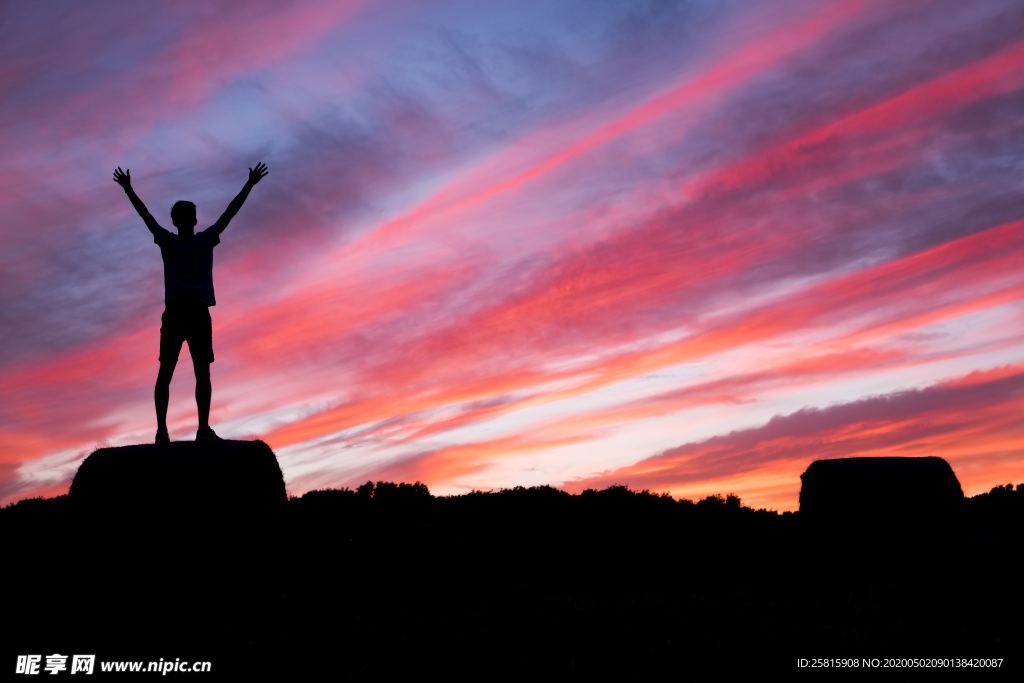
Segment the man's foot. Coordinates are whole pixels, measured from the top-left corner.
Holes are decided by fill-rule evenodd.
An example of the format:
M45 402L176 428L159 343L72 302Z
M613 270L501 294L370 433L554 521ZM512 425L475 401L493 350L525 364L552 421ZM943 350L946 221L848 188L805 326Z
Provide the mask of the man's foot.
M210 426L198 428L195 440L198 441L224 441Z
M170 441L168 431L165 429L158 429L156 433L155 440L156 445L169 445Z

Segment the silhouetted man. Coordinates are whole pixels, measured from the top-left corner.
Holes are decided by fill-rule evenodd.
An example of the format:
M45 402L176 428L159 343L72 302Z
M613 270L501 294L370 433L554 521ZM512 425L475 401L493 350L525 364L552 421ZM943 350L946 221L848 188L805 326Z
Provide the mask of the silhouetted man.
M166 422L170 383L183 342L187 340L196 378L195 394L198 411L197 441L221 440L208 423L211 395L210 365L214 360L212 341L212 321L208 307L216 305L212 277L212 250L220 241L220 235L243 204L253 186L268 173L266 165L261 162L249 170L249 176L243 188L215 223L199 233L193 233L197 223L195 203L183 200L176 202L171 210L172 223L178 228L177 236L159 225L131 186L130 169L123 171L118 166L114 173L114 180L121 186L160 246L164 267L165 303L160 332L159 370L154 393L158 425L155 441L158 445L170 443Z

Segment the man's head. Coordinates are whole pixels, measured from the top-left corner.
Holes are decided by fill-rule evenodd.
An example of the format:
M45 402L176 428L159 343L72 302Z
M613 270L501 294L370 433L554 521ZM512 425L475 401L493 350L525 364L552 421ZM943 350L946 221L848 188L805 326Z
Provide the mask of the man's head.
M193 234L195 225L197 224L196 211L196 207L194 203L184 200L179 200L171 207L171 216L173 224L178 228L179 234Z

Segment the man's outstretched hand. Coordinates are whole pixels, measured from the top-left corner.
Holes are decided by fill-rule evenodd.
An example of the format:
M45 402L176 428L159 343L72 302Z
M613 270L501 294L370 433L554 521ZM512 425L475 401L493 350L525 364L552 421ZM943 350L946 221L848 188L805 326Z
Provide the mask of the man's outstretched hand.
M127 189L131 186L130 169L126 171L122 171L120 167L117 167L113 174L113 178L122 188Z
M268 172L266 165L259 161L255 168L249 167L249 183L253 185L259 182Z

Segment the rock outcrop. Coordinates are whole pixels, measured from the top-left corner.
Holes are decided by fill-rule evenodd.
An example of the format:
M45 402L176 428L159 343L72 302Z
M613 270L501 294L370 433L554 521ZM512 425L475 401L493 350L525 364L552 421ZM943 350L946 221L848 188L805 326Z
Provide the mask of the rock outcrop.
M82 462L70 486L69 503L75 512L85 515L110 513L128 521L164 519L188 519L196 521L240 520L272 514L288 501L282 472L275 455L268 445L261 441L224 440L220 442L179 441L163 446L151 444L104 448L95 451Z
M226 440L215 443L184 441L162 446L148 444L98 449L81 463L67 495L65 523L38 530L38 539L45 539L47 550L33 559L32 580L43 586L68 584L65 609L59 615L40 613L38 622L24 618L22 646L33 652L44 646L75 652L121 651L125 658L155 659L169 652L185 658L207 659L214 653L239 668L251 656L249 638L238 626L251 623L275 624L283 620L284 592L278 580L287 561L287 494L281 469L273 452L263 441ZM225 628L224 619L230 619L235 628Z
M813 461L801 476L800 515L809 524L834 528L861 528L874 533L906 532L910 527L915 530L937 530L956 522L965 498L959 482L948 462L938 457L893 457L885 456L826 459Z

